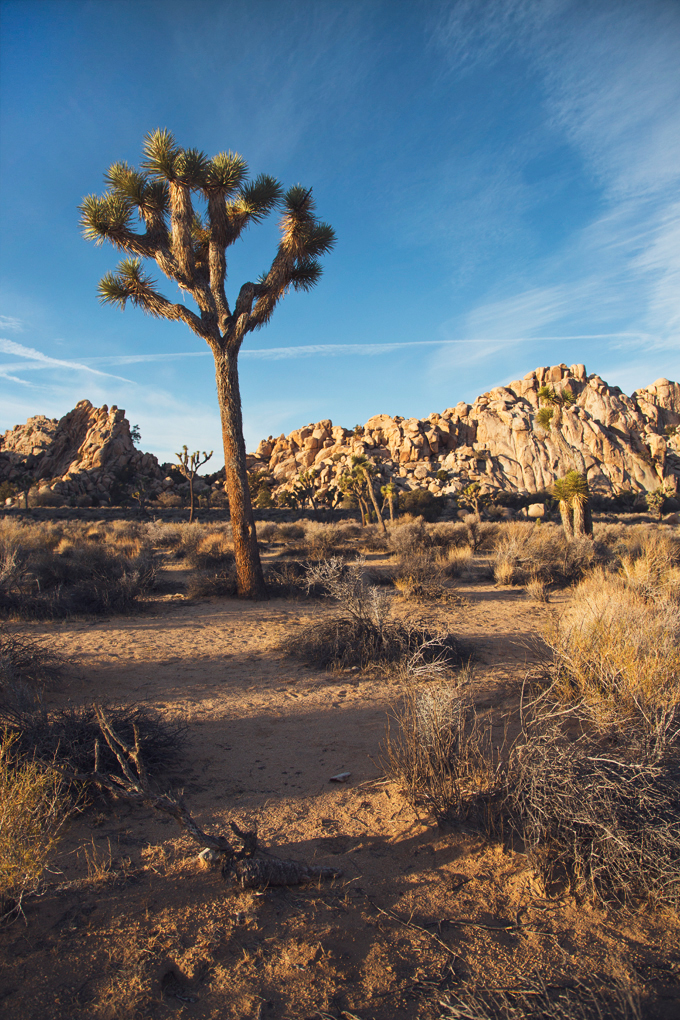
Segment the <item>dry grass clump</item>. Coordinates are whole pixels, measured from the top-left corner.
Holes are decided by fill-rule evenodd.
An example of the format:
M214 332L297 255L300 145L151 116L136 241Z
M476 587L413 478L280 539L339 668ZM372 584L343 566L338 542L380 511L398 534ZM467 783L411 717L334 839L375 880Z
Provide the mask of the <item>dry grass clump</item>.
M304 523L304 543L306 554L310 559L326 559L331 556L348 555L360 539L365 540L364 532L369 529L361 529L359 525L352 523L322 523L313 521Z
M286 651L317 667L348 668L354 666L365 668L370 665L398 661L420 649L424 659L443 659L449 664L459 664L462 657L458 645L450 635L439 637L421 628L406 627L390 620L391 596L377 585L368 583L365 562L360 560L346 565L341 558L332 558L307 567L305 573L305 584L308 592L317 592L337 603L340 613L333 618L318 621L283 645Z
M476 822L489 832L495 827L490 810L493 803L502 793L504 779L499 749L493 745L491 728L480 720L473 705L455 684L448 683L406 688L401 706L395 711L397 735L388 727L383 750L383 764L388 776L398 782L412 807L424 806L440 822Z
M207 530L198 533L196 542L189 546L185 546L185 559L188 565L194 568L201 569L223 570L234 564L235 560L231 530L227 533L223 530L211 530Z
M0 917L11 915L20 909L22 895L37 883L57 842L70 808L69 799L64 794L64 781L54 769L46 770L37 760L21 757L18 736L5 730L0 736Z
M653 589L657 597L650 600L646 583L640 588L637 577L630 585L625 577L607 574L599 570L577 585L570 605L562 615L553 619L547 637L554 656L552 675L554 694L567 703L580 703L598 728L627 725L631 720L652 730L673 714L680 703L680 614L675 600L663 596L664 580L658 577Z
M515 990L489 988L487 983L471 983L457 991L445 993L439 1004L444 1009L438 1020L548 1020L642 1020L643 1014L639 989L626 973L621 973L600 987L595 988L569 982L565 987L548 986L542 979L532 976L523 979L521 987Z
M494 577L498 585L526 584L536 577L546 583L557 582L572 582L579 579L594 566L601 554L597 545L587 538L568 541L560 527L550 524L536 524L521 522L513 522L501 526L500 536L496 542L494 564Z
M56 618L78 613L126 612L135 608L140 595L152 589L156 581L156 566L152 549L136 526L121 522L123 526L105 525L93 531L72 524L0 526L0 612L23 618Z

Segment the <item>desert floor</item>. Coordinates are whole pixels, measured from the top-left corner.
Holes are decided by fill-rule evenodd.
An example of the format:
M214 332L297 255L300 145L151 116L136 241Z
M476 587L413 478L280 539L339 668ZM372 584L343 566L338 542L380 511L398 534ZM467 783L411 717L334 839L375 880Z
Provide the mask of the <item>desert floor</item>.
M226 832L229 818L256 829L265 844L282 856L342 868L341 879L296 887L233 891L216 868L198 861L199 848L167 817L123 803L94 805L70 825L41 895L25 900L25 916L0 930L0 1013L15 1020L161 1018L350 1018L392 1020L454 1016L446 1005L467 980L504 990L540 980L553 987L606 984L623 967L639 984L649 1017L680 1017L680 924L671 912L577 903L559 889L550 895L538 885L524 853L472 831L441 831L425 814L418 817L383 773L379 760L387 721L399 699L399 688L386 676L314 671L280 652L280 643L334 610L327 602L300 598L245 604L233 599L185 600L182 571L168 576L170 593L150 599L140 615L11 626L64 655L70 668L47 696L53 707L86 700L149 705L188 722L188 738L170 782L182 790L195 819L209 832ZM521 681L542 657L540 634L546 617L569 593L558 594L548 606L530 601L522 589L499 589L481 576L459 583L460 602L445 604L395 602L395 613L443 627L465 642L476 657L469 690L500 733L516 702ZM352 773L344 784L328 781L339 772Z

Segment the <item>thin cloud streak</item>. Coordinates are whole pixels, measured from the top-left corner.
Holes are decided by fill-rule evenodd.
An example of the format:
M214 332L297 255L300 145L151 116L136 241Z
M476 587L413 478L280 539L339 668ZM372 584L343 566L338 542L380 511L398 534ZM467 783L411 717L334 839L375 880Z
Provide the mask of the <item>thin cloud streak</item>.
M459 345L477 345L498 344L507 345L548 341L587 340L622 340L629 343L642 342L655 342L657 338L642 332L615 332L609 333L511 337L484 337L441 340L442 339L366 344L329 344L307 345L242 350L239 356L259 360L278 360L315 357L370 356L392 353L396 350L423 347L443 347ZM168 354L121 355L84 359L84 363L112 365L157 362L189 357L211 357L210 351L202 352L175 352ZM14 365L15 370L22 366Z
M0 337L0 352L22 357L29 360L30 364L25 368L42 367L59 367L89 372L96 375L109 377L128 383L132 381L119 376L115 376L90 367L86 364L53 358L35 349L26 347L13 341Z

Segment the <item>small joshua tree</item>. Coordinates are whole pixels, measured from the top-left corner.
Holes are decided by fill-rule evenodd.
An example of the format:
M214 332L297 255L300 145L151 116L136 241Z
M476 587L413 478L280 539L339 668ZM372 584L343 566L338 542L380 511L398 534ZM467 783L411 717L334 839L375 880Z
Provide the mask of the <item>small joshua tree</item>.
M592 536L593 532L592 519L589 502L589 489L586 476L572 469L562 479L558 479L552 487L551 494L558 502L562 524L567 540L575 537Z
M130 493L131 498L136 501L139 507L140 515L146 513L146 505L150 491L149 487L150 479L146 476L140 476L137 480L136 485Z
M479 516L481 510L490 504L491 498L488 493L483 493L479 482L472 482L457 495L457 500L460 505L469 509L473 513Z
M316 504L315 497L316 493L315 482L319 472L315 468L301 472L297 477L293 486L293 493L303 508L308 501L313 509L316 509Z
M193 523L194 507L194 480L199 468L205 464L213 455L213 450L209 453L203 452L203 460L200 459L200 451L196 451L189 455L188 451L188 447L184 444L182 452L176 454L179 460L179 469L183 476L189 481L190 493L190 514L189 523Z
M663 485L655 490L645 494L645 500L649 511L655 514L658 520L661 520L665 503L669 496L669 493L665 485Z
M391 523L394 523L395 516L394 511L395 504L397 500L398 494L397 486L394 482L390 482L380 488L384 499L383 507L387 503L389 510Z
M351 457L351 462L354 472L362 476L365 482L367 490L375 512L377 520L383 532L387 532L384 522L376 497L373 485L373 479L377 472L376 466L363 455L356 455Z

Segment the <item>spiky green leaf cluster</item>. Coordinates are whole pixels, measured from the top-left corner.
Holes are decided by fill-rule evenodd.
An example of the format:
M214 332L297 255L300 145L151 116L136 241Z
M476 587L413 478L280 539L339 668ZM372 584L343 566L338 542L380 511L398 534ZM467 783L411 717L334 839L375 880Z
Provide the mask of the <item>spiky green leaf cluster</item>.
M551 495L559 501L570 505L576 502L581 504L585 504L589 497L589 489L587 479L584 475L575 470L571 470L562 479L557 479L551 489Z
M552 419L554 415L554 409L551 407L543 406L538 411L535 418L535 424L546 431L550 430Z
M140 307L149 314L158 314L153 305L160 297L155 290L155 281L143 271L140 259L127 259L120 262L116 271L107 273L100 282L98 288L101 303L116 305L123 311L128 300L134 305Z

